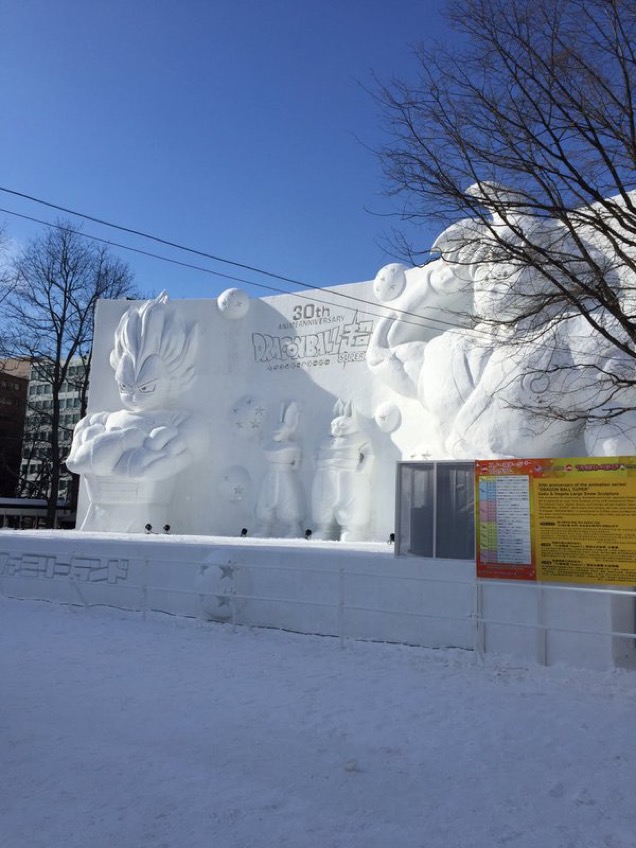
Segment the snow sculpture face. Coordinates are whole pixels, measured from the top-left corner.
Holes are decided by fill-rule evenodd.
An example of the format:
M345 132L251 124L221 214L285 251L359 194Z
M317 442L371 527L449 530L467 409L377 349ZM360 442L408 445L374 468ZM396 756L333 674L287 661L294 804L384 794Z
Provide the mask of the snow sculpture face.
M124 354L116 371L116 377L123 406L132 411L141 411L165 407L170 394L170 376L162 359L156 355L150 355L141 365L138 372L132 359L128 354Z
M358 430L355 419L351 415L347 416L346 414L335 417L332 421L330 425L331 434L336 438L351 435Z
M272 432L272 441L277 442L285 442L289 440L293 432L293 430L288 427L284 425L282 425Z
M177 316L168 313L166 292L162 292L157 298L127 311L122 318L115 334L115 347L111 354L110 361L114 370L123 406L130 411L143 412L169 407L172 397L186 389L195 377L195 356L198 338L196 327L188 330Z

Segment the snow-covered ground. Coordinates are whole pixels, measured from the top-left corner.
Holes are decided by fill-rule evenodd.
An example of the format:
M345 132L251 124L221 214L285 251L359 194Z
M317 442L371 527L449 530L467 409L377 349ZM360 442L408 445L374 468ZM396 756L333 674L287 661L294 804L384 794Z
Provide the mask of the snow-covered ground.
M481 661L473 654L348 641L342 650L337 639L303 636L155 615L146 617L103 608L79 609L38 602L1 599L0 604L1 768L0 841L2 848L350 848L634 848L636 844L636 672L599 673L519 665L502 659Z

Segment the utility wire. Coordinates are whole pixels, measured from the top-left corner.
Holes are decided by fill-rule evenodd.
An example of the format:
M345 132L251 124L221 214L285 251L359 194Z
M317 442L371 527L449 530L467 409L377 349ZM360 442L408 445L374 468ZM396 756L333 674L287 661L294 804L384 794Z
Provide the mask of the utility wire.
M94 222L107 227L141 237L167 246L222 263L267 276L271 278L308 288L314 288L309 284L246 264L220 257L195 248L191 248L145 232L107 221L91 215L73 210L40 198L0 186L0 191L14 196L23 198L43 206Z
M195 248L191 248L147 233L110 222L100 218L73 210L40 198L0 186L0 192L7 193L68 214L124 232L215 261L257 273L313 291L318 290L329 291L330 295L362 304L368 313L368 307L375 308L382 307L401 316L414 318L415 322L407 321L403 322L433 329L439 329L438 325L457 330L457 322L440 318L428 319L416 313L393 306L387 306L325 287L321 287L263 270L253 266L220 257ZM474 330L476 334L481 335L486 339L491 339L490 333ZM317 302L325 302L316 297L312 297ZM272 290L288 293L283 290L271 288ZM374 317L387 317L376 313ZM247 282L251 285L258 284Z
M288 291L271 285L248 280L232 275L165 256L103 238L77 230L72 231L82 238L109 246L125 250L182 267L203 272L215 276L232 281L240 282L250 285L279 293L288 294ZM51 222L28 215L4 208L0 208L0 212L48 227L61 230L65 229L64 225Z
M161 255L75 230L78 236L183 267L200 271L229 280L283 294L294 294L297 298L334 306L333 302L325 300L316 295L310 298L299 293L235 276ZM371 311L380 308L406 317L399 319L406 324L437 330L441 327L457 328L456 323L438 318L428 319L416 313L374 302L326 287L315 287L305 283L293 281L312 291L328 291L331 295L352 301L365 307L365 312L372 317L383 318L388 315ZM52 228L64 229L63 225L50 222L0 207L0 212ZM180 249L210 257L210 255L180 245ZM77 213L70 213L88 220L99 220ZM115 225L111 225L126 232L135 233L135 231ZM291 278L287 278L271 274L274 278L292 282ZM250 266L223 260L249 270ZM359 308L341 304L342 308L357 309ZM163 243L169 245L173 243L158 239ZM63 207L52 206L65 212ZM489 336L484 332L484 339ZM0 187L0 191L7 190ZM42 201L47 205L53 205ZM411 318L416 320L406 320Z
M107 221L15 190L0 186L0 191L101 225L147 239L157 243L228 265L250 271L284 282L314 291L318 290L327 291L332 295L362 304L371 317L384 318L389 316L370 312L368 307L376 308L380 307L402 316L417 319L411 322L400 317L400 322L430 329L440 329L430 322L458 330L457 324L440 318L426 319L421 315L394 307L372 302L325 287L319 287L243 263L236 262L147 233ZM285 294L293 294L299 298L334 306L333 302L325 301L315 295L310 298L304 297L297 292L291 292L185 263L135 248L130 247L93 236L84 237L164 261L212 274L224 278ZM60 226L7 210L0 211L51 227L64 228ZM492 341L492 334L473 328L469 328L473 335L481 336L484 340ZM556 352L575 352L570 348L557 348L541 343L540 346L550 347ZM79 236L85 235L78 231Z

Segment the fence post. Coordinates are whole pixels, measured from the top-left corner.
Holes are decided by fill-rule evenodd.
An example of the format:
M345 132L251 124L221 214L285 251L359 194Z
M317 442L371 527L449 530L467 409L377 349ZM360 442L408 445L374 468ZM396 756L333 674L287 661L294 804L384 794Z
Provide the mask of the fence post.
M345 593L345 571L343 566L340 566L339 571L339 590L338 613L338 625L340 644L341 649L344 648L344 615Z
M71 587L71 591L75 591L79 598L84 608L89 608L89 605L86 600L76 580L71 567L71 571L69 575L69 582ZM72 607L73 605L72 599L69 598L69 607ZM72 562L72 556L71 559Z
M539 665L547 666L547 628L545 620L545 595L542 583L536 583L536 591L538 592L537 603L537 632L536 637L537 645L537 661Z
M149 563L148 558L144 558L142 566L142 618L145 620L147 616L148 604L148 577Z
M485 627L483 621L483 582L477 577L476 582L475 611L476 624L475 635L475 650L479 658L482 659L485 653Z
M230 592L230 606L231 610L232 632L236 632L237 619L236 612L236 596L235 573L238 566L230 561L230 567L229 571L231 583Z

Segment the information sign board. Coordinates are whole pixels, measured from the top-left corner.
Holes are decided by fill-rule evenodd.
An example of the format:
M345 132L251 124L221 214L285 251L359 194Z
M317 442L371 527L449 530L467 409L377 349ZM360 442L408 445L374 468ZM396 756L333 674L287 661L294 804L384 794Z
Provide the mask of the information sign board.
M620 457L476 461L477 559L477 577L596 584L636 585L636 457Z

